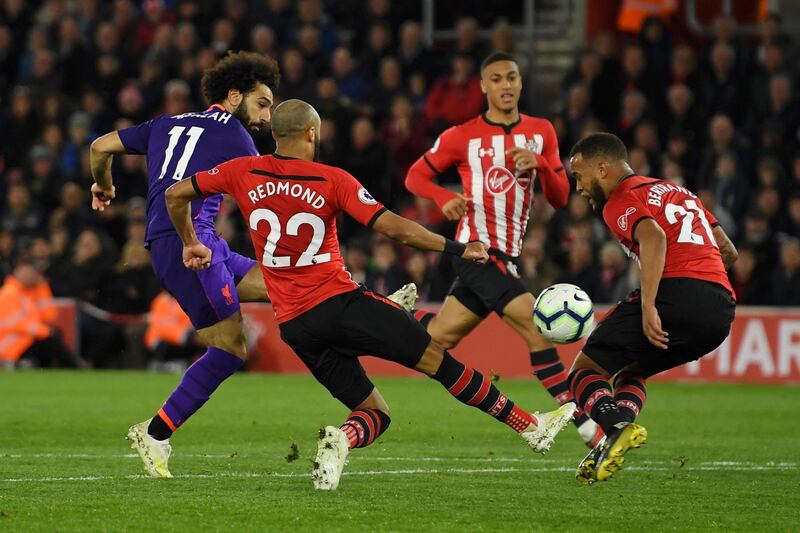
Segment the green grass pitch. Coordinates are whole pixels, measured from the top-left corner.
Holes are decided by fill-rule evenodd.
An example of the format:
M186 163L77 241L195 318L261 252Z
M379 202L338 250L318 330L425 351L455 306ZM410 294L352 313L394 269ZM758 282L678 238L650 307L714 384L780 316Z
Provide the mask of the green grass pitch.
M208 404L173 437L172 480L148 479L124 437L127 427L151 415L179 380L176 375L103 372L0 372L0 531L371 531L797 531L800 527L800 388L726 385L651 384L649 402L640 420L650 431L649 444L628 454L626 468L610 482L583 488L574 478L574 467L586 452L575 431L567 427L546 456L533 455L513 432L484 414L456 402L437 383L423 379L381 379L375 380L392 408L392 427L372 447L354 452L337 492L314 492L309 475L319 426L341 423L347 412L308 376L237 375L222 386ZM550 409L553 401L534 380L500 380L499 387L526 409ZM299 459L288 463L292 443L299 445Z

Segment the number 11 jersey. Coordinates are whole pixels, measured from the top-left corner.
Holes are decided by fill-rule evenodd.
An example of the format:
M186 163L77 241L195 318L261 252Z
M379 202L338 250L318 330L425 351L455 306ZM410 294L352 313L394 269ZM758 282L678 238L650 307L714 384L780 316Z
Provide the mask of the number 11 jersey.
M119 136L128 153L147 155L148 184L146 245L157 238L176 234L167 212L163 194L171 185L200 171L209 169L223 162L242 156L254 156L258 153L252 138L240 121L220 105L214 105L205 111L186 113L174 116L161 116L137 125L119 130ZM197 233L213 233L215 229L214 219L220 209L222 195L192 202L192 216Z
M351 175L342 169L314 162L272 155L256 157L242 157L193 176L191 181L200 195L227 193L233 197L248 224L257 259L260 263L269 295L279 324L292 319L332 296L354 290L358 287L346 269L340 252L336 226L336 216L343 211L365 226L370 226L386 209Z
M719 248L714 238L712 228L718 224L716 218L703 206L698 197L684 187L658 179L640 176L630 176L622 180L617 188L610 196L603 210L603 217L607 225L619 240L627 253L638 261L639 246L633 237L636 226L644 219L651 218L662 228L666 235L666 255L662 278L684 277L709 281L723 286L733 295L733 291L724 266Z

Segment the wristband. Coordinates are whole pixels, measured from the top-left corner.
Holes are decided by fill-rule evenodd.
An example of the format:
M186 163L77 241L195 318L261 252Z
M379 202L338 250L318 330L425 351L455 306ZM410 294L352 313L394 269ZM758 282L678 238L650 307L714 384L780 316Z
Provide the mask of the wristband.
M443 253L455 255L461 257L464 253L466 249L466 244L456 241L449 239L445 239Z

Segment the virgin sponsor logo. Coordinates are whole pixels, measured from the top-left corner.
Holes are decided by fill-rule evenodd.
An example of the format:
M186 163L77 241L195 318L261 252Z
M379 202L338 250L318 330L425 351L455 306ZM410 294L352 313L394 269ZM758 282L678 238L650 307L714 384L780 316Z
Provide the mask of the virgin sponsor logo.
M513 174L506 168L502 166L495 165L489 168L485 175L485 189L491 194L497 196L506 194L514 185L516 180Z

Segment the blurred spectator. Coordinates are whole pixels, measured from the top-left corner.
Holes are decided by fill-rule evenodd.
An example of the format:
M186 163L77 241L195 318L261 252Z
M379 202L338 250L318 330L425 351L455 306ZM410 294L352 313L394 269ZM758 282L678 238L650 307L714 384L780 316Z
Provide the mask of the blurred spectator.
M767 288L765 277L761 274L761 270L757 268L757 258L753 250L748 246L738 246L738 259L733 265L729 272L729 278L739 305L762 305L767 304L771 297L770 292Z
M600 253L600 278L597 286L596 293L593 297L594 302L605 303L614 303L623 300L630 291L634 288L629 284L629 280L627 276L628 262L619 244L615 242L609 241L602 246Z
M287 41L294 44L302 49L302 32L312 28L316 31L316 39L320 48L326 53L330 53L336 48L338 41L337 33L326 14L322 11L322 4L320 0L299 0L296 2L297 12L297 19L295 23L287 26L288 30L286 35ZM291 32L293 28L300 28L299 32L295 33Z
M365 284L371 290L380 294L387 295L397 290L412 280L407 271L399 264L394 243L387 240L379 240L373 245L372 254L372 268L367 271Z
M648 17L644 22L639 37L639 41L643 51L650 74L655 77L654 81L662 88L668 84L668 72L670 64L670 58L671 40L670 33L663 20L658 17Z
M745 102L746 92L741 80L737 79L735 51L732 46L724 42L719 42L711 48L710 61L710 69L706 74L702 90L704 104L709 114L721 113L727 115L733 119L734 123L740 123L746 109Z
M473 118L484 110L485 102L485 97L482 92L479 78L475 73L475 65L470 55L454 55L451 64L451 74L438 79L430 91L425 104L425 116L432 126L435 133L441 132L449 126L461 124Z
M608 66L599 53L592 49L583 51L579 58L575 69L566 75L564 85L571 88L567 97L568 107L574 107L572 89L575 83L580 83L584 85L590 97L590 108L592 113L606 123L611 124L617 119L620 103L619 95L620 91L618 64L615 59L611 59Z
M787 218L785 232L789 235L800 239L800 193L794 192L789 198L787 204Z
M631 144L633 140L633 132L638 124L642 121L648 118L647 109L647 99L643 93L634 89L630 89L623 94L620 114L617 125L617 130L621 139L627 144Z
M300 28L297 37L297 48L303 56L305 62L312 71L318 73L323 71L328 61L327 55L322 48L320 32L318 28L312 25L306 25Z
M57 330L53 327L57 314L49 285L40 273L28 263L20 263L14 270L12 275L7 276L0 290L0 360L7 365L46 367L68 367L85 366L64 345Z
M253 7L250 11L249 15L254 24L264 24L271 28L277 35L278 42L284 44L288 42L287 33L292 27L293 10L290 0L256 0L252 2Z
M738 233L738 229L735 221L731 213L723 206L718 204L715 192L711 189L697 189L697 195L703 205L708 211L712 213L719 223L722 228L731 240L736 240Z
M409 168L416 160L430 145L426 134L427 130L427 125L423 117L415 117L412 104L408 97L403 94L396 94L391 103L390 114L381 127L381 138L387 142L391 150L391 158L394 163L397 179L404 180ZM401 190L405 187L398 183L397 189Z
M770 272L774 269L777 259L777 246L775 238L770 229L767 217L762 213L756 207L752 207L745 217L743 233L740 243L750 247L756 258L757 263L764 272Z
M366 105L364 109L367 115L372 117L378 124L388 117L392 103L396 97L403 94L401 67L397 59L391 56L387 56L381 61L379 69L379 76L367 92L365 99Z
M164 86L164 97L163 114L172 116L182 114L188 112L194 107L192 102L190 101L191 91L187 83L180 79L172 79Z
M379 64L384 57L390 55L393 39L391 27L385 22L375 22L370 26L367 44L360 56L360 65L367 79L375 79L378 75Z
M74 176L78 170L80 154L82 148L90 144L94 140L95 136L91 130L91 117L86 113L81 111L73 113L70 117L68 125L68 137L60 157L60 165L63 172L70 176Z
M99 300L100 290L104 281L113 268L115 255L104 249L100 236L95 229L85 229L80 233L70 254L53 264L47 274L47 278L59 281L53 287L55 296L75 297L96 304Z
M695 103L693 91L685 84L676 83L670 86L667 91L667 110L661 125L661 134L665 138L670 131L681 131L686 140L692 143L703 144L705 135L705 122L702 113Z
M422 74L428 83L432 82L437 69L435 58L428 48L422 43L422 27L418 21L408 20L403 23L399 31L398 46L396 54L402 68L402 75L403 79L408 79L412 74L417 73Z
M737 135L733 122L728 115L718 114L711 117L708 128L708 141L702 155L697 176L697 183L702 187L711 180L717 168L717 159L724 153L731 152L735 153L738 164L745 172L750 163L748 146L745 141Z
M255 24L250 33L250 49L255 52L273 57L277 57L278 53L278 46L276 34L274 30L265 24Z
M654 73L648 64L646 56L641 46L634 45L624 48L622 55L622 87L627 93L634 90L640 92L653 106L659 106L663 100L663 94L664 86L660 84L658 75Z
M283 99L297 98L306 101L312 101L314 98L316 81L310 70L306 65L302 54L296 49L291 48L284 51L281 57L281 81L279 89L279 93Z
M550 260L546 256L543 243L536 239L531 237L524 239L520 258L521 270L520 275L530 292L536 297L542 290L555 283L559 275L558 267Z
M418 250L413 250L406 264L406 269L410 277L411 282L416 284L419 299L425 301L429 300L428 295L430 294L432 273L429 260L425 252Z
M85 82L89 67L86 61L89 51L88 46L84 43L82 33L76 20L72 17L65 17L59 22L58 37L58 59L63 79L61 91L75 98Z
M37 118L29 88L22 86L16 86L12 91L10 105L5 114L3 120L4 131L0 133L3 142L2 149L6 165L10 167L20 167L29 149L39 132L40 124Z
M598 272L593 266L593 252L591 244L588 239L576 239L572 241L568 251L566 267L557 280L558 283L570 283L581 287L594 301L599 293L600 276Z
M702 81L702 77L697 68L696 58L694 53L690 47L684 44L676 46L673 50L670 63L670 77L673 84L679 84L686 85L696 97L701 97Z
M786 238L780 247L780 262L773 275L771 280L772 298L771 304L783 306L800 306L800 241L796 238Z
M350 273L351 277L356 283L365 284L367 279L367 270L370 257L368 248L355 240L348 241L345 254L345 263L347 268Z
M152 44L158 27L162 24L174 24L175 20L174 14L166 9L164 0L144 0L142 3L142 10L144 17L140 20L136 30L136 35L133 47L133 53L138 56Z
M163 291L154 298L150 307L150 316L144 338L145 345L152 352L152 360L148 368L155 370L164 370L181 371L185 370L186 362L204 351L205 347L197 334L193 329L190 321L177 302L169 293Z
M12 272L17 255L15 238L12 232L0 229L0 275L4 278Z
M389 175L390 165L388 147L377 138L375 130L371 120L361 117L354 122L351 129L351 146L343 160L343 167L359 179L370 192L375 199L384 204L390 204L390 197L391 193Z
M6 204L2 214L2 231L9 232L19 237L29 237L41 229L42 216L41 213L32 202L31 196L27 187L21 183L10 185L6 193Z
M758 70L753 74L750 89L750 103L753 115L761 117L768 115L771 109L770 92L770 82L773 77L781 72L785 67L785 53L782 48L773 44L769 44L764 47L763 57L758 61Z
M584 82L577 82L569 87L566 102L566 107L562 115L566 128L566 135L565 140L570 147L581 138L582 129L586 122L592 118L591 101L589 86Z
M739 164L733 151L728 150L719 156L713 177L708 181L703 180L698 185L703 188L711 189L720 206L730 213L740 213L746 202L748 187L746 180L739 168Z
M349 49L345 47L337 47L331 56L331 71L338 84L341 94L349 98L354 101L360 101L364 96L366 89L366 82L365 77L361 70L357 68L351 53ZM281 73L282 77L281 84L283 85L285 77L285 72L283 68Z
M57 195L61 185L61 176L57 168L55 155L50 149L43 145L35 145L30 152L30 164L25 179L32 194L37 198L39 206L46 212L58 206L58 199Z
M315 107L321 118L333 121L336 131L349 131L353 120L355 120L357 112L353 103L347 97L340 95L336 79L330 76L323 76L317 79L316 90L316 97L314 100ZM337 149L345 149L339 143ZM337 142L341 143L341 138Z
M455 54L460 55L469 55L475 65L480 65L483 60L489 53L489 46L480 37L478 33L479 28L478 21L472 17L460 17L455 24L456 40L454 50Z

